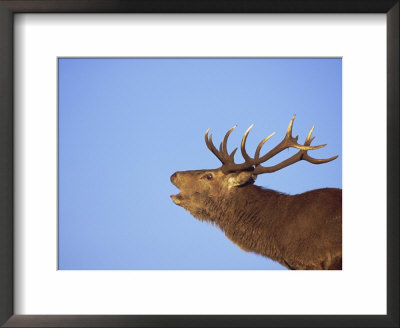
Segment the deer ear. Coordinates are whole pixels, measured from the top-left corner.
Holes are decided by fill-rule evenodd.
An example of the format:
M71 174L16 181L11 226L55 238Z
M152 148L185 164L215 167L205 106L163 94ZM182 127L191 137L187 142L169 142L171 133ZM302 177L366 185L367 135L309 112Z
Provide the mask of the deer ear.
M229 188L234 187L241 187L249 184L253 184L255 181L257 177L256 175L252 174L252 172L250 171L242 171L233 176L229 178L228 182L229 184Z

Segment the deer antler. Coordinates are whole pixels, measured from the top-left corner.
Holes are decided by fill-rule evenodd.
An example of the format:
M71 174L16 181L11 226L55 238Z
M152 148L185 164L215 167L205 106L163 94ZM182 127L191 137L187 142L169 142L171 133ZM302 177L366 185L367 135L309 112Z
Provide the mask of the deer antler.
M248 135L254 124L251 125L246 131L241 142L241 152L245 162L241 164L236 164L234 161L234 156L237 150L237 148L233 150L231 154L228 153L227 148L227 143L229 136L236 126L232 127L226 134L220 145L218 152L212 141L212 135L208 135L210 130L209 128L205 134L205 141L207 146L222 163L222 169L224 173L247 170L253 170L254 174L271 173L295 163L301 160L305 160L313 164L320 164L330 162L338 157L337 155L327 159L317 159L310 157L307 153L308 150L315 150L326 146L326 144L315 146L310 145L315 137L310 138L315 126L311 128L303 145L297 144L298 136L292 138L292 128L295 117L294 114L290 122L284 138L280 143L264 155L260 157L260 152L262 147L275 133L275 132L262 140L257 147L254 158L250 157L246 151L245 146ZM284 150L291 147L294 148L299 149L299 152L278 164L268 167L261 166L261 163L265 162Z

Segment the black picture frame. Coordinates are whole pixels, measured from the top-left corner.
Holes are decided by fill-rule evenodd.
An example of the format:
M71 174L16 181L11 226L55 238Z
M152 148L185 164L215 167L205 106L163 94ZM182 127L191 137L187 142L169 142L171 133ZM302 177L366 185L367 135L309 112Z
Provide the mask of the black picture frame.
M0 0L0 235L0 324L6 327L154 327L170 326L177 327L196 327L201 326L212 327L331 327L338 326L347 327L399 327L399 183L399 7L399 0L202 0L91 0L87 1L71 0L30 0L26 1L12 0ZM209 316L203 315L67 315L14 315L13 226L14 205L13 200L14 189L13 132L13 41L14 15L18 13L386 13L387 19L387 183L387 315L292 315L288 316L276 315L259 315L245 316L215 315ZM370 264L365 263L365 271Z

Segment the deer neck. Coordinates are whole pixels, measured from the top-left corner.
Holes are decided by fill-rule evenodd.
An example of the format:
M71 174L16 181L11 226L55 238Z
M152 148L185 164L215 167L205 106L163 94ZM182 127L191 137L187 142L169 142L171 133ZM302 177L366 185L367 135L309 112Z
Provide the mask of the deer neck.
M263 254L275 260L281 260L274 236L276 236L280 225L279 217L275 214L277 206L282 200L288 196L272 190L264 189L258 186L250 185L241 188L237 188L229 197L223 196L215 200L212 212L214 216L211 220L225 232L226 236L241 248L247 251L252 251Z

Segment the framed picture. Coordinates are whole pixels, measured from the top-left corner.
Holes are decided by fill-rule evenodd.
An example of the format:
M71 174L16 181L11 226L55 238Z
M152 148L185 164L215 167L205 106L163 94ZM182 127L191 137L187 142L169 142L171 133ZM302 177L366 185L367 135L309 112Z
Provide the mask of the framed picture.
M398 87L399 1L309 2L288 1L280 2L183 3L94 1L87 3L60 1L1 1L1 52L2 87L1 134L1 238L2 244L0 280L1 323L6 327L69 326L77 327L118 326L333 326L398 326ZM343 190L343 265L330 257L312 271L245 247L222 224L202 222L206 216L181 200L187 194L177 177L187 170L212 169L205 171L189 171L215 180L217 167L243 166L244 144L249 155L257 158L257 144L275 131L260 152L271 154L266 160L243 169L246 180L239 187L258 185L277 193L297 194L326 187ZM323 149L291 150L273 148L285 137L287 125L303 149L312 135L316 137L311 146L327 144ZM230 128L238 125L218 151L211 146L210 133L216 147ZM224 147L230 152L239 147L234 163L226 163ZM304 155L324 159L318 166ZM255 124L245 141L246 128Z

